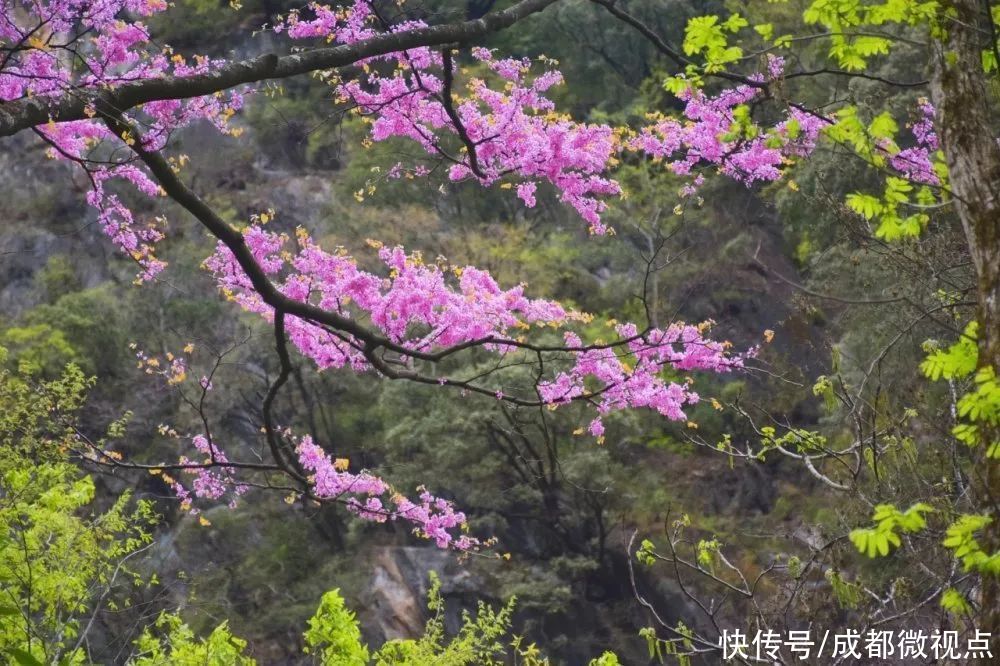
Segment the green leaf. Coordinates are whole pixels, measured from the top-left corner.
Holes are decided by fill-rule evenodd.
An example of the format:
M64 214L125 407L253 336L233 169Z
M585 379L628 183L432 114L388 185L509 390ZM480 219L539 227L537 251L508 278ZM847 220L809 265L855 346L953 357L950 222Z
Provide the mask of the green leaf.
M361 633L354 613L348 609L338 589L334 589L325 593L315 614L308 621L309 628L304 635L306 645L305 652L319 655L323 663L350 664L366 664L369 658L368 648L361 641Z
M664 89L677 96L689 89L693 83L684 77L668 77L664 83Z
M888 54L891 43L888 39L874 36L861 36L854 39L852 46L861 56L871 56L881 54Z
M734 33L749 25L749 22L737 13L732 15L723 23L723 27L729 31Z
M693 18L689 20L685 30L685 38L683 44L684 53L689 56L693 56L709 48L725 44L725 40L721 29L718 25L719 17L715 15L708 15Z
M940 602L941 607L950 613L957 615L963 615L970 614L972 609L965 597L958 591L953 588L948 588L942 595Z
M754 26L754 30L766 41L770 41L773 35L774 26L770 23L762 23Z
M886 178L885 200L894 203L903 203L909 200L908 192L913 191L914 187L908 180L901 178L891 176Z
M868 129L870 134L875 138L885 139L894 137L898 130L898 125L890 113L885 111L874 118Z
M846 196L846 202L849 208L855 212L870 220L883 212L884 208L881 201L876 197L871 195L858 193L853 193Z
M983 68L986 73L991 73L997 69L996 53L991 49L984 49L982 52L982 60Z
M978 323L972 320L966 327L961 338L946 350L936 350L929 354L922 363L920 367L925 376L934 381L941 379L955 379L967 377L973 374L978 364L978 352L977 341Z
M30 653L20 648L11 648L9 651L19 665L23 666L44 666L44 663Z
M791 46L793 35L789 34L785 34L780 36L774 40L775 46L779 48L787 48Z

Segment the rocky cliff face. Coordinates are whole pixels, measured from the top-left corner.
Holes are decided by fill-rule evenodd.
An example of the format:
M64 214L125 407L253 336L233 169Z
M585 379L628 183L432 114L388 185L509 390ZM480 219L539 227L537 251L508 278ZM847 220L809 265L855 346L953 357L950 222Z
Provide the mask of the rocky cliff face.
M74 176L81 176L66 165L45 158L41 142L28 134L5 139L0 155L0 215L0 313L2 319L13 320L19 314L43 301L47 295L35 278L50 258L62 255L72 257L77 272L76 278L81 287L93 286L109 278L103 241L99 230L93 228L93 216L88 214L83 198L83 185L75 181Z
M463 607L474 606L474 600L482 598L484 589L483 580L452 554L425 547L383 547L375 550L370 560L371 564L370 576L362 597L363 608L358 611L366 634L376 643L397 638L412 638L422 634L427 619L426 602L431 571L441 579L441 594L449 602L445 622L446 628L452 632L460 626L460 612Z

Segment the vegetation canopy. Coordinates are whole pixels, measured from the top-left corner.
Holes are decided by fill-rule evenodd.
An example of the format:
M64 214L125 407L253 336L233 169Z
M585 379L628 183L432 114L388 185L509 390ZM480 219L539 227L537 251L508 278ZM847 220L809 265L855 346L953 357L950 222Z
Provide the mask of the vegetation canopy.
M796 661L801 645L761 638L851 630L875 659L986 659L1000 648L1000 158L997 114L1000 6L988 0L709 0L670 4L646 0L361 0L334 4L247 0L3 0L0 24L0 135L6 220L0 239L0 438L0 653L19 664L154 663L490 664ZM910 631L937 636L926 650L902 639ZM736 629L757 637L754 646L726 645ZM885 631L901 640L871 653Z

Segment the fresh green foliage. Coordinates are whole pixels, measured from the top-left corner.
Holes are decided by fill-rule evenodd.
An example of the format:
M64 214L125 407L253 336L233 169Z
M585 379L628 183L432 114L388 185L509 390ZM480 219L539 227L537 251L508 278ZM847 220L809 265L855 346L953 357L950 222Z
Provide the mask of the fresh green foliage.
M758 457L763 458L767 451L778 448L793 450L798 453L807 453L819 451L826 445L826 438L818 432L801 429L792 429L779 436L775 428L771 426L763 426L761 430L761 450Z
M743 55L743 50L737 46L729 46L727 33L733 34L750 24L738 14L733 14L723 21L716 15L699 16L691 19L687 24L683 46L686 55L702 55L706 62L704 71L709 73L723 70L726 64L739 60Z
M956 405L957 415L964 420L953 427L952 434L960 441L972 448L983 446L982 432L991 432L1000 420L1000 386L992 367L979 367L979 353L977 344L978 324L973 320L966 327L960 339L945 349L941 349L933 342L924 344L929 353L921 365L922 372L932 380L964 381L972 380L970 388L958 400ZM985 552L974 534L989 525L994 519L986 515L964 513L947 529L944 544L962 563L965 569L1000 575L1000 552L993 553ZM1000 442L989 441L985 451L987 461L1000 457Z
M853 0L814 0L802 15L806 23L819 25L830 33L831 43L829 54L840 66L849 71L859 71L865 69L873 56L888 54L893 43L890 39L876 35L866 33L865 28L871 28L870 32L875 32L874 28L891 24L905 24L913 26L922 23L935 23L940 6L936 0L925 2L905 0L889 0L885 2L863 3Z
M902 542L899 532L906 533L916 533L926 527L926 521L923 515L934 510L931 506L923 503L916 503L905 511L901 511L891 504L880 504L875 507L872 517L875 526L871 528L859 528L850 532L850 539L858 550L871 558L888 555L891 547L899 547Z
M0 371L0 602L0 653L20 664L78 664L86 661L82 646L92 617L102 604L113 603L121 586L142 585L146 580L127 565L130 558L150 543L154 515L151 505L146 501L133 502L129 492L121 493L111 507L97 514L91 506L95 498L95 483L70 462L69 451L75 440L75 421L90 383L74 366L69 366L59 379L41 383L29 374Z
M824 577L830 585L838 604L843 608L850 609L854 609L858 607L861 601L863 592L860 586L853 582L846 580L843 576L841 572L831 568L825 572Z
M440 592L440 580L432 573L427 606L431 614L422 636L416 639L399 639L388 641L372 655L362 642L360 629L354 613L347 608L338 590L325 593L315 614L309 619L304 651L317 666L420 666L431 664L445 666L504 665L509 645L523 663L544 666L549 663L534 646L523 647L519 637L507 644L515 600L511 600L498 611L481 602L475 614L463 613L461 627L455 636L448 638L444 628L445 604ZM133 666L252 666L258 662L246 654L247 642L232 635L225 621L216 627L207 638L201 639L175 614L163 614L136 642L137 657L130 662ZM590 663L594 666L617 666L619 662L613 653L607 652Z
M934 342L924 343L930 352L921 365L921 369L927 377L933 380L945 379L951 381L972 379L972 386L959 399L956 406L958 415L964 420L953 427L952 434L959 440L971 447L981 446L980 426L984 424L991 426L997 424L1000 419L1000 387L993 369L989 367L977 368L979 359L977 343L978 323L972 320L967 326L958 342L945 349L939 349ZM986 451L987 458L1000 458L1000 442L990 442Z
M0 463L0 596L0 653L15 664L30 666L46 664L72 665L88 663L82 644L91 625L86 619L99 610L99 605L113 603L115 589L123 583L139 586L146 581L127 564L150 543L154 514L148 501L133 502L129 493L121 493L111 508L99 514L84 514L94 499L95 483L68 460L76 434L75 417L92 382L70 365L59 379L39 383L29 374L0 371L0 439L4 445ZM432 573L427 606L431 614L421 638L390 640L370 656L354 613L347 608L338 590L326 592L304 635L306 652L320 666L420 666L431 663L447 666L503 664L510 647L525 663L548 664L534 646L521 647L521 639L508 640L515 599L496 610L481 601L475 614L464 612L458 633L449 637L444 628L445 605L439 579ZM137 637L130 663L134 666L249 666L256 663L246 641L233 635L226 620L202 638L176 613L163 613ZM601 666L614 666L620 662L608 651L592 663ZM121 423L110 428L121 436ZM0 362L7 352L0 348Z
M675 663L679 666L689 666L691 662L690 653L694 647L694 633L682 623L678 623L671 632L677 636L673 639L663 639L658 637L655 628L649 627L640 631L640 636L646 639L647 647L650 660L656 659L660 663Z
M709 570L713 569L719 556L719 550L722 544L716 538L711 539L703 539L699 541L696 547L696 560L699 566L705 569Z
M984 515L965 514L959 517L947 530L943 545L953 552L954 557L961 561L966 571L977 571L994 575L1000 575L1000 553L986 553L974 535L989 525L993 519Z
M107 286L64 293L52 303L46 303L30 310L13 326L0 328L0 343L9 349L9 364L33 373L42 373L49 378L57 377L68 362L76 364L87 374L111 375L122 360L127 343L124 333L117 325L119 302Z
M968 615L972 613L972 608L968 601L962 593L953 588L949 588L942 593L940 603L941 607L954 615Z
M656 563L655 552L655 545L648 539L644 539L641 543L635 554L636 560L647 566L650 566Z
M966 327L961 337L957 342L946 349L933 349L921 364L921 369L928 378L935 381L942 379L950 380L968 377L975 371L978 361L978 350L976 341L978 336L978 322L972 321Z
M480 601L476 614L463 613L461 627L455 637L447 641L444 626L444 601L440 593L440 580L432 574L427 606L431 614L422 637L414 640L391 640L384 645L374 654L374 663L378 666L419 666L432 663L448 666L461 666L479 664L486 666L504 663L505 647L502 640L509 630L515 602L514 598L498 611Z
M132 666L254 666L257 662L245 654L247 642L232 635L225 621L213 630L207 638L199 639L189 627L175 614L165 614L158 618L152 627L147 627L135 644L136 657L129 662Z
M324 594L317 612L308 622L309 628L304 634L306 646L304 652L314 655L314 659L324 666L349 666L368 663L369 655L367 647L362 643L360 631L354 612L347 609L339 590L331 590Z

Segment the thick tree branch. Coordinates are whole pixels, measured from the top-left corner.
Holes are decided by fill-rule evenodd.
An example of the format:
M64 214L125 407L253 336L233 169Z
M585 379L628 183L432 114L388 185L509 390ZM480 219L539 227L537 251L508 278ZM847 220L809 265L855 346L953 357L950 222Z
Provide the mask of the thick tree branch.
M305 486L307 482L298 469L293 469L293 463L287 460L281 448L280 436L275 425L272 411L275 399L291 374L292 366L285 338L284 311L276 310L274 314L274 331L276 350L278 355L281 368L278 376L268 389L261 408L263 418L265 435L272 456L277 464L287 473Z
M451 49L442 49L443 73L443 89L441 95L441 102L459 137L462 141L466 149L469 161L468 165L473 174L480 178L485 178L478 161L476 144L470 138L462 121L454 106L453 99L454 65Z
M0 136L10 136L22 130L51 121L58 122L87 119L89 109L104 115L115 115L151 101L200 97L246 84L272 79L282 79L302 74L346 66L363 59L414 48L468 42L507 28L530 15L544 10L557 0L523 0L512 7L476 20L384 34L352 44L309 50L302 53L282 56L269 54L223 66L210 73L187 77L170 76L127 83L108 90L84 89L69 91L60 96L50 97L41 96L0 104Z

